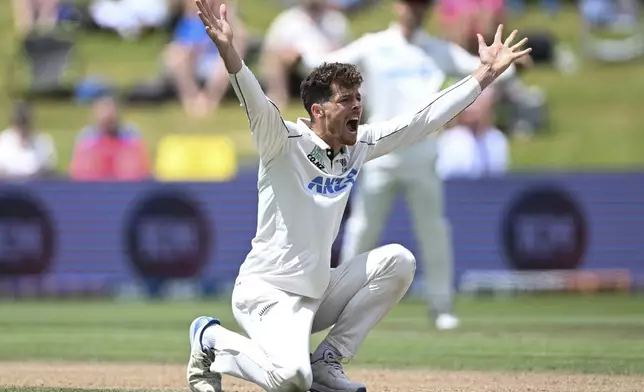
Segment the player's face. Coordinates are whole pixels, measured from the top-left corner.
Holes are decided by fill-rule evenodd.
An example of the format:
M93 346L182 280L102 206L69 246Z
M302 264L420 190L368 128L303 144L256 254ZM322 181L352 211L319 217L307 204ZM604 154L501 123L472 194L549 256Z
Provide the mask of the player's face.
M116 128L118 124L118 108L115 101L110 98L105 98L98 101L94 104L94 114L95 120L99 125L99 126L105 130L112 130Z
M334 84L332 87L333 94L329 102L322 105L324 114L325 127L329 137L336 141L341 145L354 145L357 140L357 132L362 111L361 95L357 88L351 89L340 87Z
M409 29L414 30L422 27L424 23L429 10L429 3L422 0L400 0L395 3L395 12L400 24Z

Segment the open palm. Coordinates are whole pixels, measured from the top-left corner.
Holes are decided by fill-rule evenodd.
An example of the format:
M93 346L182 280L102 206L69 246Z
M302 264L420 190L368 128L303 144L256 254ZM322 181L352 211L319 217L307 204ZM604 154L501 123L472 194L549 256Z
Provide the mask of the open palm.
M221 4L219 12L219 18L215 13L209 3L209 0L195 0L195 3L198 9L198 15L205 27L207 34L216 45L221 48L232 44L233 40L233 31L231 26L227 20L227 9L225 4Z
M488 47L484 39L480 34L477 34L479 46L479 55L481 63L491 67L496 74L501 74L514 62L531 52L531 48L521 50L524 45L528 42L527 38L522 39L521 41L513 45L512 44L518 33L516 29L507 37L505 41L502 41L503 29L503 25L499 25L496 32L493 43Z

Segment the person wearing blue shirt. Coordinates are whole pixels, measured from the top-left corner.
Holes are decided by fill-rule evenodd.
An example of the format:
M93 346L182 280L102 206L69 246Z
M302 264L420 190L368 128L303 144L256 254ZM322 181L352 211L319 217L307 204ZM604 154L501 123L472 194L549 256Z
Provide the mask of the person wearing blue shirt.
M197 9L192 0L186 0L184 6L184 13L175 28L171 42L166 49L164 58L166 67L170 73L180 100L187 114L194 116L204 116L216 108L229 87L229 78L216 47L209 38L197 13ZM245 54L246 42L246 35L238 20L233 18L236 28L236 48ZM221 4L220 0L211 1L212 9L218 9Z

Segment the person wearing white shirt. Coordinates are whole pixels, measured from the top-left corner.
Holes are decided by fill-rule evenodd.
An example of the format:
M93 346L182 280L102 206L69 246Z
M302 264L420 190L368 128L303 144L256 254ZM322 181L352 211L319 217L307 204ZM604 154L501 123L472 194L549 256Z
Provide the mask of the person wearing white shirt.
M284 107L288 104L291 93L292 87L298 87L308 72L300 63L300 58L320 55L340 48L349 42L350 32L349 21L343 13L330 7L327 0L298 0L299 4L282 12L272 22L265 36L261 57L262 78L266 84L268 96L280 107Z
M340 259L341 263L375 247L379 241L394 198L399 191L403 192L409 205L413 226L425 265L429 302L436 327L440 330L456 328L460 322L453 312L453 263L452 248L448 224L444 218L443 205L443 189L441 181L433 169L437 160L435 137L427 137L411 146L394 152L365 165L351 205L351 214L346 223ZM384 31L366 34L340 50L324 55L310 56L302 60L311 68L325 61L340 61L357 65L364 77L363 91L366 105L366 121L371 122L386 120L398 114L413 114L428 94L438 92L450 77L463 77L478 68L480 61L458 45L428 35L422 29L430 7L431 0L398 0L393 4L397 21ZM506 82L515 75L515 67L511 66L499 79Z
M401 245L387 245L371 250L332 270L330 266L331 249L338 232L349 194L364 163L404 146L412 145L443 126L465 108L514 61L531 50L520 50L526 39L514 44L515 32L505 42L501 41L501 26L492 46L487 46L481 37L481 65L471 74L448 89L424 97L416 112L369 124L359 125L362 112L360 89L362 77L354 65L343 63L323 64L308 75L301 85L301 98L309 116L292 122L283 119L277 106L267 98L255 77L242 61L233 45L233 31L227 21L225 4L216 15L200 0L196 0L207 32L216 45L230 75L232 85L248 119L252 138L260 157L258 173L258 223L251 249L240 269L232 294L233 315L247 337L224 328L217 319L204 316L194 319L189 328L191 351L187 367L187 380L192 392L221 392L221 374L248 380L267 391L366 392L366 385L349 380L342 367L342 361L353 357L369 332L406 293L415 273L415 257ZM331 328L329 333L311 355L309 351L311 334Z
M508 140L504 133L494 126L490 116L491 108L494 104L494 93L492 89L486 89L476 101L456 118L455 125L442 132L438 137L438 158L436 166L437 173L443 180L461 178L475 179L477 178L502 175L507 172L510 159Z
M56 164L56 152L52 138L48 134L34 132L32 125L32 113L30 105L23 101L19 101L14 105L12 126L0 133L0 178L19 179L24 179L45 176L51 174Z

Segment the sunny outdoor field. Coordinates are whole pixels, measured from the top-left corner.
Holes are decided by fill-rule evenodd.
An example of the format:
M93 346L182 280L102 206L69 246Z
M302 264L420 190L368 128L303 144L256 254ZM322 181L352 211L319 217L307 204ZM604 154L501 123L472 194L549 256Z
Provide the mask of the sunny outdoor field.
M390 314L367 339L357 358L346 367L351 377L367 383L370 392L644 392L644 295L542 295L496 298L459 298L456 309L464 324L459 330L440 333L432 329L425 303L407 299ZM12 301L0 298L0 391L14 392L131 391L140 390L187 391L184 366L188 355L188 325L198 315L211 315L221 318L224 325L236 330L229 303L225 299L193 302L125 302L97 300L60 301L56 300ZM545 89L551 109L551 127L531 140L512 140L512 168L519 171L628 169L644 167L644 68L641 62L609 66L583 62L578 72L567 76L547 67L534 70L525 76L527 82ZM159 140L170 133L217 133L234 139L241 163L254 165L257 157L250 139L247 120L236 101L227 101L221 109L205 119L187 119L178 104L124 108L124 119L138 125L153 155ZM121 88L159 74L159 57L168 37L157 33L132 43L111 35L77 33L78 53L88 75L108 80ZM58 171L67 172L76 133L90 121L90 108L70 102L36 102L37 128L53 134L58 152ZM0 131L7 125L11 99L8 86L23 83L24 70L8 73L18 46L12 31L10 0L0 2L0 96ZM534 9L512 21L509 27L549 30L574 49L578 42L580 20L573 6L567 6L555 20ZM240 0L241 11L251 31L260 37L280 9L270 0ZM354 35L385 28L391 19L389 0L352 19ZM225 377L225 392L247 392L259 390L246 383ZM296 103L281 111L290 119L305 113ZM324 336L313 336L313 345Z
M495 299L460 299L458 309L463 318L463 329L441 334L430 329L424 305L419 302L408 300L395 309L368 338L357 358L348 367L350 375L368 382L369 391L428 391L588 392L641 391L644 384L644 297L620 295L555 296L546 295ZM185 391L184 366L188 353L188 325L194 317L204 314L219 316L231 329L235 325L227 302L133 303L92 302L0 302L0 386L9 391L32 391L37 392L86 388L124 390L166 388ZM230 392L257 391L247 384L225 377L224 386Z
M512 145L512 167L517 170L568 170L619 169L644 166L644 134L641 130L644 114L640 107L644 93L644 69L641 62L616 65L605 65L582 61L579 72L569 75L562 74L548 67L536 69L526 75L525 80L544 89L548 97L551 114L551 129L528 142L516 140ZM123 88L158 75L160 71L160 55L168 37L162 34L148 36L139 41L128 42L112 35L78 32L76 36L78 41L78 59L87 76L100 78ZM171 133L215 133L229 136L235 143L242 163L254 164L256 157L247 128L247 123L236 102L230 101L219 111L204 119L186 118L178 104L125 108L124 119L138 125L153 155L160 138ZM37 125L54 136L59 155L59 170L66 173L70 160L74 139L80 129L90 121L89 107L60 102L40 102L37 107ZM548 31L574 50L578 49L581 22L575 8L569 4L554 20L536 9L512 20L509 27L530 30ZM6 119L10 97L6 88L10 80L17 87L24 81L24 72L7 73L17 49L17 42L13 36L10 1L0 1L0 73L0 92L0 119ZM260 37L280 9L273 0L244 0L239 2L242 15L252 33ZM385 28L392 19L390 5L391 1L387 0L367 12L352 17L353 36ZM293 118L305 113L296 101L290 108L281 108L286 118ZM431 20L427 27L435 32L437 27ZM25 64L16 62L16 68Z

